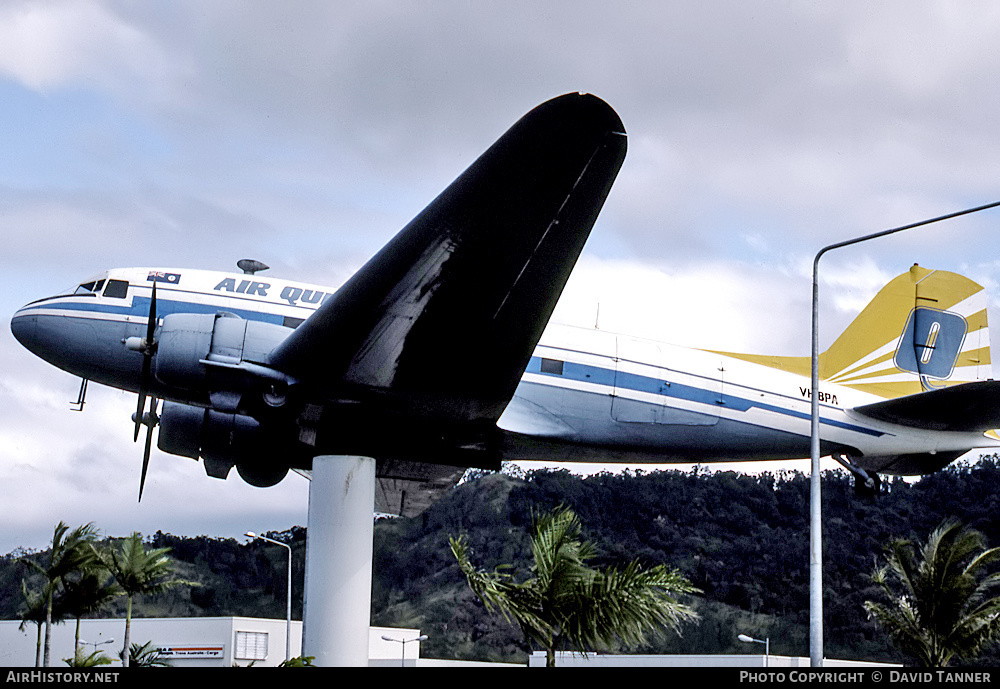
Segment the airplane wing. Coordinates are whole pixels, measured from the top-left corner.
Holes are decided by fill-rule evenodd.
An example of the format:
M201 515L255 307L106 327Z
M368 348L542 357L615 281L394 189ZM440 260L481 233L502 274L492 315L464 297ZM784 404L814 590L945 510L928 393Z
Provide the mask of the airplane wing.
M405 411L408 416L454 422L497 420L509 401L624 160L627 139L620 119L611 107L592 95L568 94L543 103L522 118L269 355L269 364L331 399L374 402L376 408Z
M389 459L377 460L374 502L374 511L378 513L407 517L418 516L460 481L466 470L462 468L436 464ZM311 470L295 470L311 481Z
M1000 381L987 380L962 384L856 407L853 411L878 420L908 426L940 431L983 432L1000 427Z
M389 459L378 461L376 469L377 476L375 488L375 511L407 517L417 516L457 484L466 469L436 464Z

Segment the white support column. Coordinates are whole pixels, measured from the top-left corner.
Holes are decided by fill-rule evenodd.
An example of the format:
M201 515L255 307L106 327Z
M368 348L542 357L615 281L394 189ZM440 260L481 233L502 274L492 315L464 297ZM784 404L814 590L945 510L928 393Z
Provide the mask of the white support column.
M355 456L319 456L314 459L309 494L303 623L303 655L313 656L317 666L368 666L373 546L375 459Z

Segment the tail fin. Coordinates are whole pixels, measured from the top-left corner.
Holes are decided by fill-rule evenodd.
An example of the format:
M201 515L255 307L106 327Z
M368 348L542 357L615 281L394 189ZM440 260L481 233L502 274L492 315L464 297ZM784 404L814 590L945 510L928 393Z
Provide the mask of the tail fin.
M915 264L910 270L889 282L820 358L820 379L873 393L882 397L892 398L957 384L992 378L992 373L985 293L980 285L958 274L927 269Z
M820 358L820 379L871 393L887 399L959 384L992 378L992 373L985 293L982 286L958 274L923 268L915 264L910 270L889 282ZM809 376L809 357L775 357L729 354L753 362Z

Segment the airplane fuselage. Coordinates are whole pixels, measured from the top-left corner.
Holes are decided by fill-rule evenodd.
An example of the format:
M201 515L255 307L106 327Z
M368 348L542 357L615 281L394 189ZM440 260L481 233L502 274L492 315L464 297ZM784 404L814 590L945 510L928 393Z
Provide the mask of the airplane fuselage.
M542 445L537 458L580 462L580 444L590 449L592 460L651 462L712 462L803 458L809 455L811 392L809 378L708 351L681 347L595 330L551 326L542 338L514 398L498 424L504 429L521 431L530 437L520 455L533 445ZM821 447L824 454L839 453L851 456L858 465L871 471L922 473L906 462L917 460L923 467L951 462L957 452L997 444L980 433L939 432L872 421L850 409L882 399L874 395L834 384L822 384L819 393ZM558 440L562 443L546 443L542 439Z
M716 353L669 345L598 330L549 325L534 352L511 401L496 425L502 433L500 452L504 459L661 463L788 459L808 456L811 394L808 378ZM47 361L77 376L131 392L139 389L142 354L130 345L146 332L152 287L156 283L158 325L177 313L212 319L222 314L263 326L241 330L232 356L210 343L211 354L201 361L210 371L267 373L267 353L337 291L328 287L256 275L198 270L136 268L111 270L64 294L32 302L15 313L11 327L20 342ZM844 386L822 384L819 396L823 452L848 454L864 469L894 473L920 473L947 464L958 452L1000 444L980 433L941 432L880 422L849 411L854 407L879 401L880 397ZM156 377L151 393L162 400L229 413L249 413L245 404L226 398L225 376L208 386L165 374Z

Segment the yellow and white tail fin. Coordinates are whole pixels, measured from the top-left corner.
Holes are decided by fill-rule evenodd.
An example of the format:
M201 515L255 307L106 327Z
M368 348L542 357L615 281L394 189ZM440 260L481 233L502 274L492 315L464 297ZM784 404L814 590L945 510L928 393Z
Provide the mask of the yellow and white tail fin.
M820 355L820 379L887 398L894 398L963 383L992 379L992 374L985 294L983 287L959 274L923 268L915 264L910 270L889 282L827 350ZM778 357L727 353L738 358L809 376L809 357Z
M958 274L928 269L915 265L910 270L889 282L820 358L820 379L862 390L888 399L948 386L992 378L986 297L982 286Z

